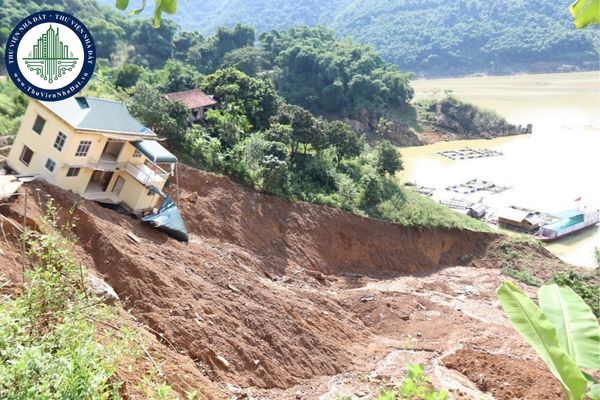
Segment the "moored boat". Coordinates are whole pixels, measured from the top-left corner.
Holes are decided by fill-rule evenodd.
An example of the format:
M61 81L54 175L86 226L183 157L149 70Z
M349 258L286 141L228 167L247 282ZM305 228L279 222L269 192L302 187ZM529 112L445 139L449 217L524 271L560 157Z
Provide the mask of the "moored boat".
M600 221L600 210L591 211L583 210L568 210L557 214L558 220L552 223L542 226L536 233L534 237L542 241L548 242L556 240L594 226Z

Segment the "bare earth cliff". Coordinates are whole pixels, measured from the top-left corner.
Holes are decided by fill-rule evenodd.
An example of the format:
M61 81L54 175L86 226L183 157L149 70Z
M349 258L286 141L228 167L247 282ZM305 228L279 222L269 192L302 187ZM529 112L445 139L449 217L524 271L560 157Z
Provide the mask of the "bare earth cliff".
M531 349L506 322L493 291L504 278L500 275L496 253L502 238L492 234L453 230L417 230L349 214L335 209L303 203L294 203L245 189L226 178L185 167L181 172L180 208L192 236L189 244L180 243L137 221L38 181L24 186L29 191L28 224L33 230L40 213L39 200L49 194L65 210L77 205L76 233L79 239L81 262L115 289L129 322L144 329L152 345L149 351L161 364L167 381L182 394L191 389L199 390L203 399L329 399L344 395L370 399L384 385L401 381L407 363L422 362L438 387L450 390L450 398L480 398L486 393L498 399L560 399L560 388ZM24 202L21 195L0 206L5 237L1 240L0 273L12 282L3 290L19 291L21 251L17 238L23 219ZM541 249L524 247L516 250L521 258L533 259L548 268L561 263ZM126 383L123 395L138 398Z

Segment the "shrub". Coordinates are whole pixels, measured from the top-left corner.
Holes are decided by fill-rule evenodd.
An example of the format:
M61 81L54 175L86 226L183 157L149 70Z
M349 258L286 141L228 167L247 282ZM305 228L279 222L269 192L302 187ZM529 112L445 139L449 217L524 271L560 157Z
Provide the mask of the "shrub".
M197 126L195 126L187 132L185 141L184 150L188 155L192 157L195 164L203 167L212 171L220 171L223 165L223 155L221 151L221 144L219 140L210 136L205 129Z
M403 170L403 164L401 156L397 148L388 141L386 140L379 144L375 149L376 153L376 167L377 171L381 174L388 174L392 175L399 171Z
M48 216L43 219L40 232L28 236L29 254L33 269L28 274L23 296L0 303L0 399L60 399L71 398L104 399L116 392L120 384L114 377L119 360L126 353L127 343L112 337L105 338L105 344L99 342L97 330L93 321L106 319L110 311L99 305L97 299L86 294L83 285L83 272L75 260L73 243L58 226L55 220L56 211L50 204Z
M7 79L0 78L0 135L15 135L20 125L27 103L27 96L18 89Z
M516 279L530 286L538 287L542 285L542 282L536 278L531 271L527 270L521 270L508 266L504 266L501 270L502 273L506 275Z
M269 192L279 194L284 194L288 193L288 185L289 181L286 161L280 159L276 156L272 154L269 154L264 156L261 162L260 174L261 182L261 188Z
M571 288L554 284L541 286L538 293L539 307L510 281L505 281L496 291L499 300L503 310L515 329L521 334L534 349L545 363L550 371L561 384L566 400L581 400L585 397L597 398L600 387L592 376L586 377L585 371L593 372L600 370L600 325L591 310Z
M560 286L567 286L574 290L582 299L585 303L589 305L596 317L600 317L600 286L598 282L600 281L600 271L597 269L594 274L586 275L581 275L574 271L563 273L558 273L553 276L552 281Z
M82 399L97 400L118 399L122 382L118 379L117 368L122 360L134 361L142 354L138 349L139 340L136 333L125 328L117 329L110 323L116 318L115 311L85 290L86 272L77 262L75 256L75 244L70 232L70 222L61 227L57 221L57 210L50 201L46 206L46 215L40 219L39 232L32 232L25 237L29 249L28 253L31 269L26 275L23 294L19 297L0 299L0 398L8 400L49 400ZM172 392L166 383L157 383L153 375L143 377L144 387L158 387L157 394ZM157 395L149 398L166 399ZM100 329L106 325L109 329Z
M364 175L361 180L361 185L362 191L360 205L363 210L368 211L378 205L382 201L384 192L383 187L383 183L380 177L376 175Z
M431 379L424 373L423 365L413 364L408 366L407 376L397 388L391 389L382 389L376 400L444 400L448 397L446 391L437 391L431 383ZM350 396L337 397L337 400L351 400Z
M116 87L127 89L132 87L136 85L146 70L142 67L134 64L123 64L116 69L112 77L112 81Z

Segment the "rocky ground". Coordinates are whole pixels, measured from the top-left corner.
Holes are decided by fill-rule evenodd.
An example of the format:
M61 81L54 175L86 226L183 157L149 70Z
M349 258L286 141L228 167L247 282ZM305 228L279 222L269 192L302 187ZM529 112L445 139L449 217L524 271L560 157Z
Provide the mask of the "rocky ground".
M125 323L143 327L150 341L149 351L160 363L166 379L180 394L196 387L205 399L335 399L344 395L359 399L373 399L381 387L401 382L407 363L423 362L435 385L450 391L450 398L561 399L559 386L533 351L505 320L493 291L505 278L498 270L506 240L498 235L454 230L418 230L363 218L326 207L293 202L249 191L226 178L184 167L179 175L182 183L179 205L192 237L188 244L180 243L137 221L37 181L23 186L30 191L26 224L34 230L45 196L52 196L63 209L76 208L80 261L117 291ZM23 222L24 198L18 195L0 205L3 237L0 241L0 274L8 282L3 291L19 292L22 262L18 237ZM542 266L541 276L565 265L541 248L522 243L511 249L511 259ZM137 398L132 388L127 397Z

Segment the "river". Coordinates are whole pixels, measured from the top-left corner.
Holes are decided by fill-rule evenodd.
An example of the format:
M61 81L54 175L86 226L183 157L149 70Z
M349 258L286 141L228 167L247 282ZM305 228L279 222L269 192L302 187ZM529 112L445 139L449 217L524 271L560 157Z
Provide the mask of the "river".
M405 163L404 180L436 188L462 183L473 178L484 179L510 188L500 194L482 195L484 202L495 208L517 205L550 213L566 209L587 206L595 209L600 208L600 82L600 72L546 74L446 79L416 80L412 82L416 99L435 96L440 97L449 91L461 99L495 111L507 118L509 122L517 124L533 123L533 134L483 140L439 142L432 145L402 148ZM549 250L571 264L587 267L595 267L594 248L600 246L600 227L596 226L579 234L547 245ZM440 151L467 147L499 150L503 156L466 160L453 161L436 154ZM580 203L573 201L581 197Z

